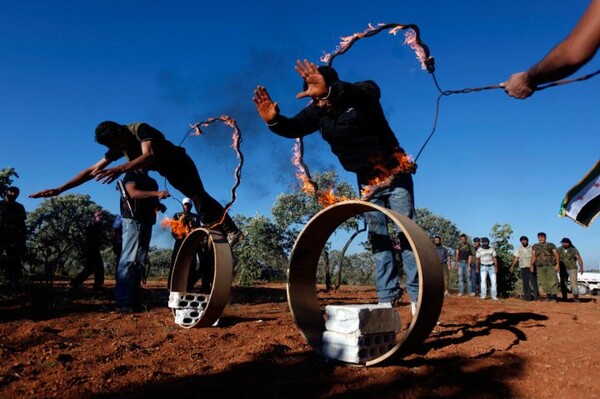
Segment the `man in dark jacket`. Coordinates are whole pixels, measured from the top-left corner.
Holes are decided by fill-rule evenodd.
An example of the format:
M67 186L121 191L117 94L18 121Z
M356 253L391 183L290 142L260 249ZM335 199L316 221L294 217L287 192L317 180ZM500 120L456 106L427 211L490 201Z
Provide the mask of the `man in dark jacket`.
M287 138L299 138L318 131L346 170L356 173L360 185L364 187L383 177L381 172L398 169L400 159L407 157L386 120L379 100L381 91L374 81L354 83L342 82L333 68L326 66L317 67L305 60L297 63L295 69L304 81L304 90L298 94L297 98L311 97L312 102L295 116L288 118L280 114L277 103L272 101L266 89L260 86L255 90L253 100L261 117L267 124L272 132ZM369 229L369 237L376 265L376 285L380 303L395 303L403 295L399 285L398 271L394 264L386 217L379 212L370 212L366 214ZM412 177L410 171L396 175L392 185L374 195L369 202L387 207L414 219L414 198ZM409 250L403 250L404 269L407 274L407 287L414 310L418 297L418 283L416 265L413 253Z
M3 261L2 268L4 271L10 287L15 289L18 285L22 275L22 264L24 256L26 252L26 211L22 204L16 201L21 190L13 186L6 189L6 199L0 201L0 257Z

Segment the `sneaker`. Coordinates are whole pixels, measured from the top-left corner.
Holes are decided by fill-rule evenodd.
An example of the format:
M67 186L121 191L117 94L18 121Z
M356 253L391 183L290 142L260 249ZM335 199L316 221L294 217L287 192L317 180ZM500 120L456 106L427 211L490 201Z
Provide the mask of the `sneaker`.
M400 287L398 294L393 298L389 301L379 302L380 305L387 305L393 308L398 307L399 307L404 294L404 290Z
M492 300L496 300L494 301L500 300L496 297L492 297Z
M474 293L470 293L469 296L474 297L476 296L476 293L472 292Z
M228 233L227 238L227 240L231 248L232 248L237 244L242 241L245 237L243 233L239 230L237 230L232 232Z
M460 294L456 295L460 297L463 296L463 293L459 293Z
M416 315L417 309L417 303L415 302L411 302L411 315L414 316Z
M444 293L444 296L448 296L449 295L449 291L447 289Z

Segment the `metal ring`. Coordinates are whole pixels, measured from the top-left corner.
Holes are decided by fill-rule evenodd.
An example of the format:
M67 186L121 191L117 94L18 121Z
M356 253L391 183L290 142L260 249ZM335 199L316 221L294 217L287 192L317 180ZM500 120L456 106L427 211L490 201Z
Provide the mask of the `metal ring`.
M172 293L186 293L189 270L193 259L196 255L204 239L208 237L209 245L213 253L214 261L214 271L211 291L204 312L201 317L192 327L196 326L201 327L213 325L221 315L228 302L231 286L233 266L233 258L231 250L226 238L221 232L202 228L198 228L191 231L183 241L176 258L173 268L169 288Z
M419 296L416 315L412 319L410 325L394 346L386 353L367 362L366 367L387 359L393 355L407 355L417 350L435 327L443 306L444 294L443 272L439 264L439 259L430 238L415 222L400 213L365 201L352 200L338 203L321 211L310 220L297 238L291 255L287 287L288 303L295 323L311 347L321 354L322 336L325 329L325 321L317 299L316 280L318 262L322 251L329 237L341 224L350 218L366 212L375 211L381 212L391 219L406 235L415 256L419 279Z

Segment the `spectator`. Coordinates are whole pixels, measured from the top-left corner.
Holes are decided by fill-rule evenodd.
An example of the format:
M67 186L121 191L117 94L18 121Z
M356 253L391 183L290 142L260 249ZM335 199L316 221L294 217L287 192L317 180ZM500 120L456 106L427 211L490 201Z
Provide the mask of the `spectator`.
M481 281L479 272L476 265L476 252L480 245L480 237L474 237L473 242L472 252L471 253L469 266L470 266L471 295L472 296L476 296L480 291L480 283Z
M118 268L115 294L117 311L127 313L139 311L141 304L141 282L145 275L148 259L148 254L152 231L152 227L155 223L157 211L165 212L166 207L158 201L169 196L168 191L158 191L158 185L154 179L150 177L145 170L127 171L122 181L131 200L131 208L124 204L125 199L121 196L121 206L123 233L123 248Z
M539 291L537 279L537 275L531 267L532 249L529 245L528 237L521 235L520 240L521 246L516 249L512 263L509 269L512 274L515 265L518 263L522 282L523 299L527 301L535 300L539 299Z
M9 288L16 289L20 283L22 276L22 264L26 251L26 225L25 227L26 214L25 209L22 204L16 201L19 195L20 191L18 187L12 186L6 189L5 194L5 199L0 201L0 258L3 264L1 269L4 269Z
M583 261L577 249L572 244L571 240L568 238L563 238L561 241L562 246L557 250L559 255L560 263L560 282L562 297L563 301L567 301L567 279L569 280L572 294L575 302L579 302L579 291L577 281L577 262L579 265L579 272L583 274Z
M84 268L76 277L71 280L70 285L73 288L79 288L88 277L93 273L94 275L94 290L101 290L103 287L105 274L104 271L104 263L100 251L103 240L103 236L105 229L104 216L101 210L96 210L86 225L85 232L85 243L84 252L85 264Z
M497 295L497 282L498 264L496 252L494 248L489 247L489 239L485 237L481 239L481 247L477 249L476 256L476 266L481 275L481 280L480 287L482 299L487 299L487 278L489 275L490 283L491 298L494 300L498 300Z
M443 271L444 281L444 295L449 295L449 271L451 268L451 258L450 253L448 249L442 245L441 237L436 235L434 238L435 249L437 254Z
M117 215L112 225L111 233L111 237L112 249L115 256L115 281L118 270L118 266L122 249L122 242L123 244L122 235L122 215Z
M457 271L458 283L458 296L462 296L464 294L465 282L469 296L473 294L470 275L470 264L473 251L473 246L469 243L465 234L461 234L459 237L459 243L455 250L455 262Z
M546 235L543 231L537 234L539 243L533 245L532 250L531 269L533 273L537 270L543 289L546 294L548 300L558 301L557 295L558 293L558 281L557 274L560 269L560 263L558 251L555 245L546 241Z

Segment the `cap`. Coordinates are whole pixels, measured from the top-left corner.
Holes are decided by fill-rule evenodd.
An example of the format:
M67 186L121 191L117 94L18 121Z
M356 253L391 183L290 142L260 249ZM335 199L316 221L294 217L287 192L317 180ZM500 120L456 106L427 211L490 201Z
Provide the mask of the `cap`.
M489 243L489 239L486 237L485 237L481 239L481 242L485 242Z
M520 241L524 240L529 241L527 236L521 236L519 240Z
M182 202L183 205L188 204L192 204L192 200L191 199L186 197L186 198L183 199Z
M561 238L563 239L559 242L564 243L569 243L567 244L572 245L572 243L570 239L565 237L566 238Z

